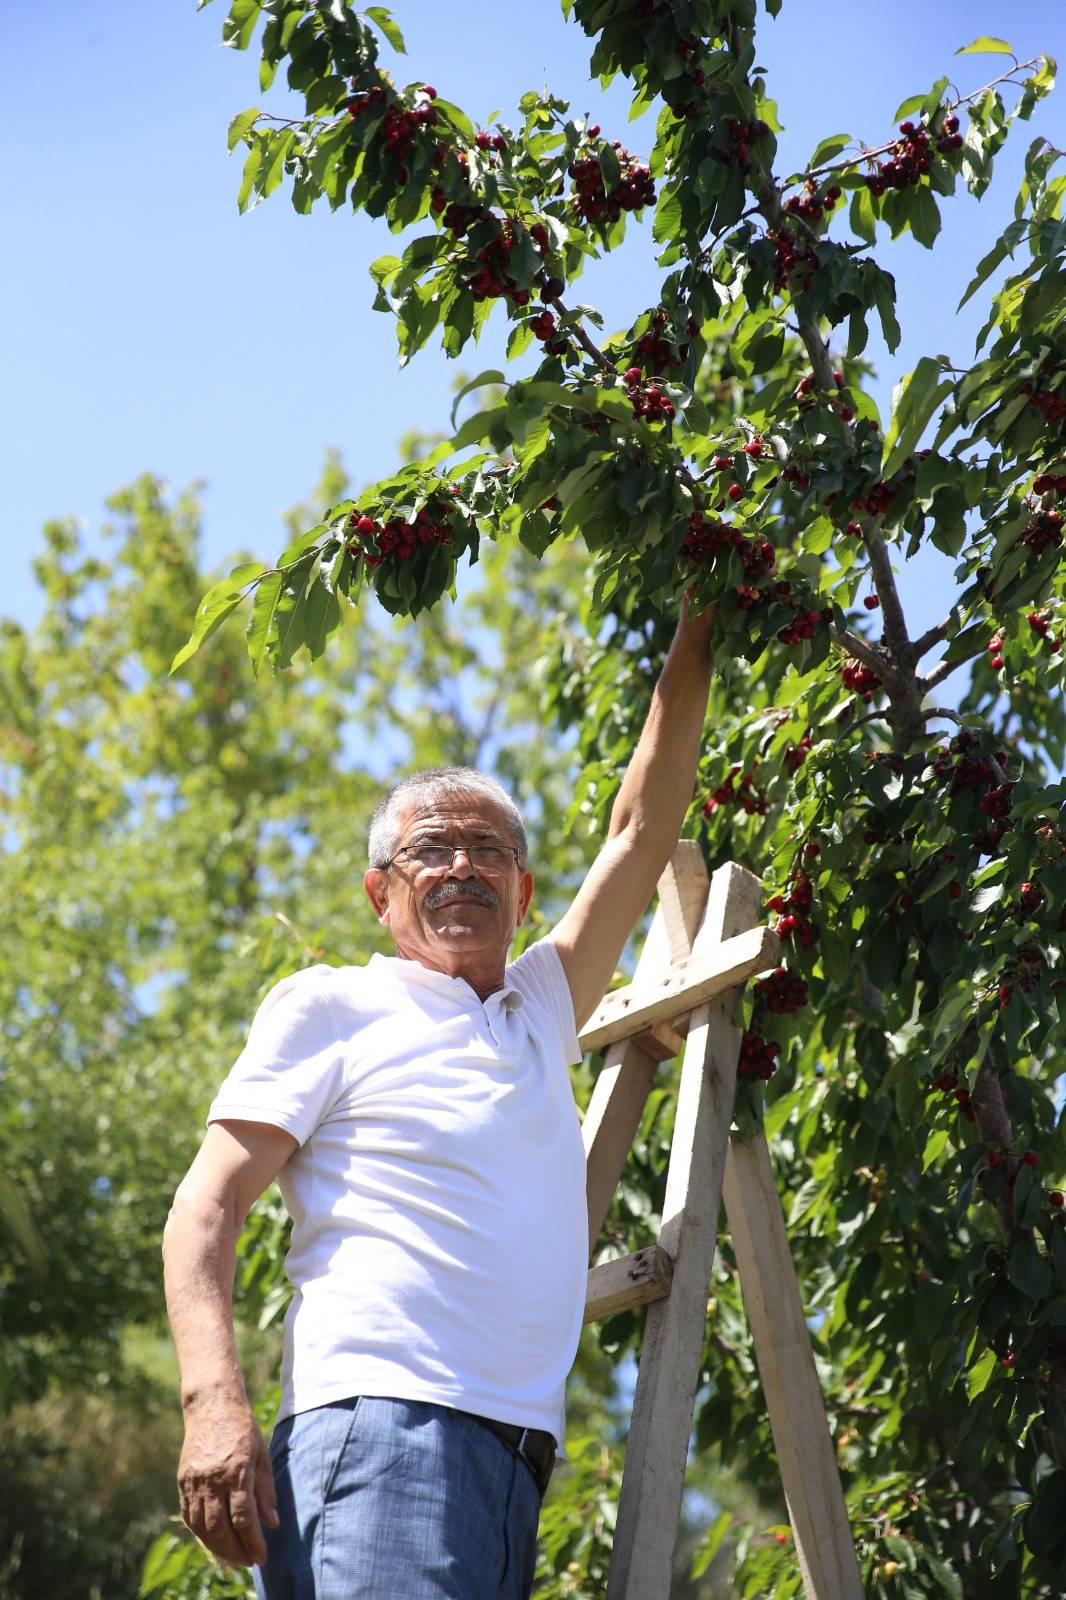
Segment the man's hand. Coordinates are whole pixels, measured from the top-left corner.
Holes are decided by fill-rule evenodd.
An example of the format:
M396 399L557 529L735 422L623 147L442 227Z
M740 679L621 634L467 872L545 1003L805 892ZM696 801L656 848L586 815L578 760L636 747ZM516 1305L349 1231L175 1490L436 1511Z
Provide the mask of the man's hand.
M228 1562L248 1565L265 1563L268 1554L260 1522L273 1529L279 1526L274 1479L265 1441L250 1409L244 1404L206 1400L186 1415L186 1434L177 1475L182 1514L188 1527L212 1554Z

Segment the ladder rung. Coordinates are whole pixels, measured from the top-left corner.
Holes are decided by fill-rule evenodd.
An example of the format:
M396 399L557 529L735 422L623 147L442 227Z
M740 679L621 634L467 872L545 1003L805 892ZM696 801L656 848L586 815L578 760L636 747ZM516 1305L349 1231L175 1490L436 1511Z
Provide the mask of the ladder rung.
M621 1311L664 1298L669 1294L673 1275L673 1262L666 1250L657 1245L650 1245L632 1254L597 1265L589 1270L584 1322L601 1321Z
M740 983L753 974L777 965L781 943L769 928L757 926L722 942L706 953L694 955L673 965L662 977L639 980L608 995L578 1038L584 1051L597 1050L620 1039L634 1037L662 1022L671 1022Z

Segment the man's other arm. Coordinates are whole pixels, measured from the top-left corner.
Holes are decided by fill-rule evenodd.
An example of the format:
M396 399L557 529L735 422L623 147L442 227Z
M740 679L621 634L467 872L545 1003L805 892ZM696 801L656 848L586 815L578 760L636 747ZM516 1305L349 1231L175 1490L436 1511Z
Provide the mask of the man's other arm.
M629 936L647 906L677 841L693 791L712 672L710 641L714 623L714 607L694 617L684 604L680 621L654 693L647 718L613 806L607 838L570 908L549 935L558 950L570 987L578 1028L584 1025L604 995Z
M287 1131L261 1123L228 1121L211 1123L197 1156L178 1189L164 1230L163 1249L167 1308L179 1360L186 1435L177 1475L183 1517L192 1531L218 1558L247 1565L264 1562L267 1554L260 1523L278 1526L274 1483L266 1446L249 1404L236 1351L232 1315L236 1241L252 1204L268 1187L299 1142Z

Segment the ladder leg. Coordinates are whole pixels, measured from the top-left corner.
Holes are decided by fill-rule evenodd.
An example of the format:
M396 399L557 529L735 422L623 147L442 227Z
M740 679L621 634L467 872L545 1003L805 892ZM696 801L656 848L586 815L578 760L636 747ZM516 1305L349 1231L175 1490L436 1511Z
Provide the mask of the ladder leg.
M606 1600L668 1600L706 1316L707 1295L714 1254L735 1085L740 1033L732 1020L736 995L726 995L693 1013L683 1060L660 1243L675 1261L671 1295L649 1307L629 1435ZM760 898L758 879L732 863L716 872L696 946L715 943L756 924Z
M752 1338L765 1397L807 1600L862 1600L862 1584L807 1325L766 1140L759 1133L747 1142L731 1139L726 1163L724 1198Z

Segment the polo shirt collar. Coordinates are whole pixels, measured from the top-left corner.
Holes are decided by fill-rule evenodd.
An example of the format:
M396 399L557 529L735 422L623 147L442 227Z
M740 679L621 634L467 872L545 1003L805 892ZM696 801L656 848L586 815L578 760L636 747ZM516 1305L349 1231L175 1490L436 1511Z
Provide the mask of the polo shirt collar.
M521 1010L525 999L519 989L510 982L507 968L503 987L494 991L483 1003L466 980L453 977L425 966L421 963L397 956L389 956L376 951L370 958L367 967L386 968L408 987L424 987L442 994L454 995L462 991L486 1007L503 1008L508 1014Z

